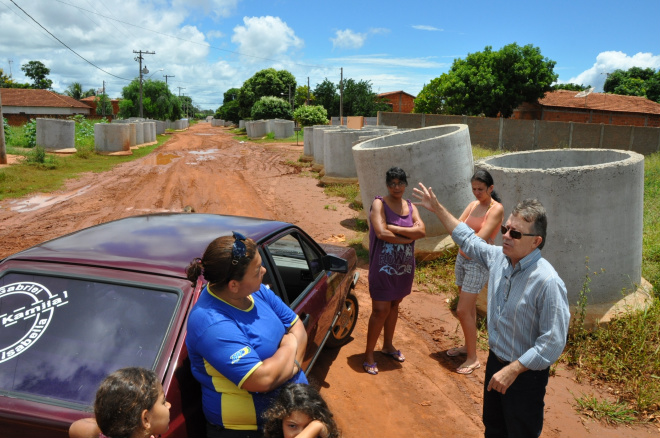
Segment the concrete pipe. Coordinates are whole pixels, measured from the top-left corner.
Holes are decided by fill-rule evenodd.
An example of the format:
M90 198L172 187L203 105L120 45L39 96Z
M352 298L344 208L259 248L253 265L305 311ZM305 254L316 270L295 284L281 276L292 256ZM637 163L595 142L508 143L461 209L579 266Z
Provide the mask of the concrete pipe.
M482 159L475 166L488 170L494 178L495 187L502 199L505 210L505 221L518 201L528 198L536 198L545 206L548 220L546 243L541 253L554 267L567 286L569 305L575 306L588 274L589 280L588 309L591 319L602 319L613 304L619 302L624 294L633 293L642 282L641 273L643 225L644 156L631 151L603 149L562 149L514 153ZM500 235L495 244L501 244Z
M252 133L247 135L250 138L259 138L264 137L268 134L267 127L267 121L263 120L259 120L251 122L251 129Z
M339 130L330 130L325 133L323 138L324 144L323 151L324 175L321 179L321 183L325 184L340 183L357 183L358 177L352 152L352 147L358 142L359 138L364 137L363 140L385 135L392 132L389 130L380 130L362 129L358 130L350 129L341 129Z
M287 120L277 120L272 123L274 131L274 139L282 139L292 137L294 134L294 122Z
M106 154L121 152L128 152L130 155L130 124L125 123L119 124L114 124L96 123L94 127L95 149L97 153Z
M362 201L367 214L375 196L387 194L385 176L388 169L394 166L402 168L408 176L408 186L405 197L411 199L412 188L419 182L431 187L445 206L454 216L459 217L468 203L474 199L471 189L470 180L473 173L473 160L470 139L467 125L456 124L424 128L400 132L368 140L357 144L352 149L359 182ZM441 240L446 237L447 232L436 216L421 207L420 214L426 226L427 239ZM421 245L416 244L416 253Z
M47 150L53 151L64 150L75 150L75 122L72 120L64 120L41 118L37 118L36 127L36 145L42 147Z

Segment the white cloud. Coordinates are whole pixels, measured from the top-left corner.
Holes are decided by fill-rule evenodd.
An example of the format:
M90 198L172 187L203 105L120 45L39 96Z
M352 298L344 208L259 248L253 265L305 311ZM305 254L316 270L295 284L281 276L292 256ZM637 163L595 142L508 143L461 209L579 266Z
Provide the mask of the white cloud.
M386 28L370 28L369 31L369 33L374 34L385 34L390 33L390 29Z
M419 30L430 31L443 31L443 29L432 26L426 25L413 25L412 27L415 29Z
M602 92L605 81L607 77L607 73L611 73L618 69L627 70L632 67L651 68L656 69L660 69L660 55L654 55L651 53L638 53L631 56L619 51L602 52L597 56L596 61L591 68L568 80L567 82L593 86L597 92Z
M336 31L336 38L331 38L334 47L349 49L357 49L363 46L367 36L367 34L363 33L358 33L348 29L345 30L340 30Z
M290 49L297 49L303 47L304 43L287 24L278 17L267 16L263 17L243 17L244 26L236 26L231 41L238 45L238 52L254 57L271 59L281 57L287 53Z

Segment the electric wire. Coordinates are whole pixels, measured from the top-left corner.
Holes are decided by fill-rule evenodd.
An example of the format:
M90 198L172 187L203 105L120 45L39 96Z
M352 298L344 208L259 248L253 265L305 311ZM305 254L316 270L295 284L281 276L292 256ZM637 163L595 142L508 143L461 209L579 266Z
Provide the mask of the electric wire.
M85 61L99 70L107 74L116 78L131 82L131 79L127 79L113 74L101 68L85 58L70 47L54 35L47 29L37 21L29 14L19 6L15 2L14 0L10 0L13 4L32 20L49 34L61 44L68 49L73 53Z

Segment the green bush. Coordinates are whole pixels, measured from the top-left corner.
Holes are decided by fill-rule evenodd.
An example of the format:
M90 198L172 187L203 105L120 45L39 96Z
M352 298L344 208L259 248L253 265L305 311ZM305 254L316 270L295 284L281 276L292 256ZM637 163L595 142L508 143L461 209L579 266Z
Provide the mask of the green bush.
M7 119L3 117L2 122L3 120L3 128L5 136L5 141L7 142L11 134L11 130L8 124L8 123Z
M294 120L296 120L300 126L310 126L317 125L328 124L328 115L326 109L322 106L304 106L298 107L295 111L293 115Z
M36 146L36 127L37 123L35 118L30 121L24 125L24 136L27 141L26 147L32 148Z
M252 107L251 114L253 120L266 119L274 119L276 118L290 120L292 119L292 114L290 104L283 99L272 96L264 96L257 101Z

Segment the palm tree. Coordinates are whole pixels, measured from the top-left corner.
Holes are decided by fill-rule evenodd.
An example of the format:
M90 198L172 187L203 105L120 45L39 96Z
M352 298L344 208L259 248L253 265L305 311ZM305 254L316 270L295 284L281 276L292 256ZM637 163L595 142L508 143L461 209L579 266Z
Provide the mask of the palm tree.
M82 84L78 82L73 82L65 91L66 95L75 99L78 100L84 97L83 91L82 88Z

